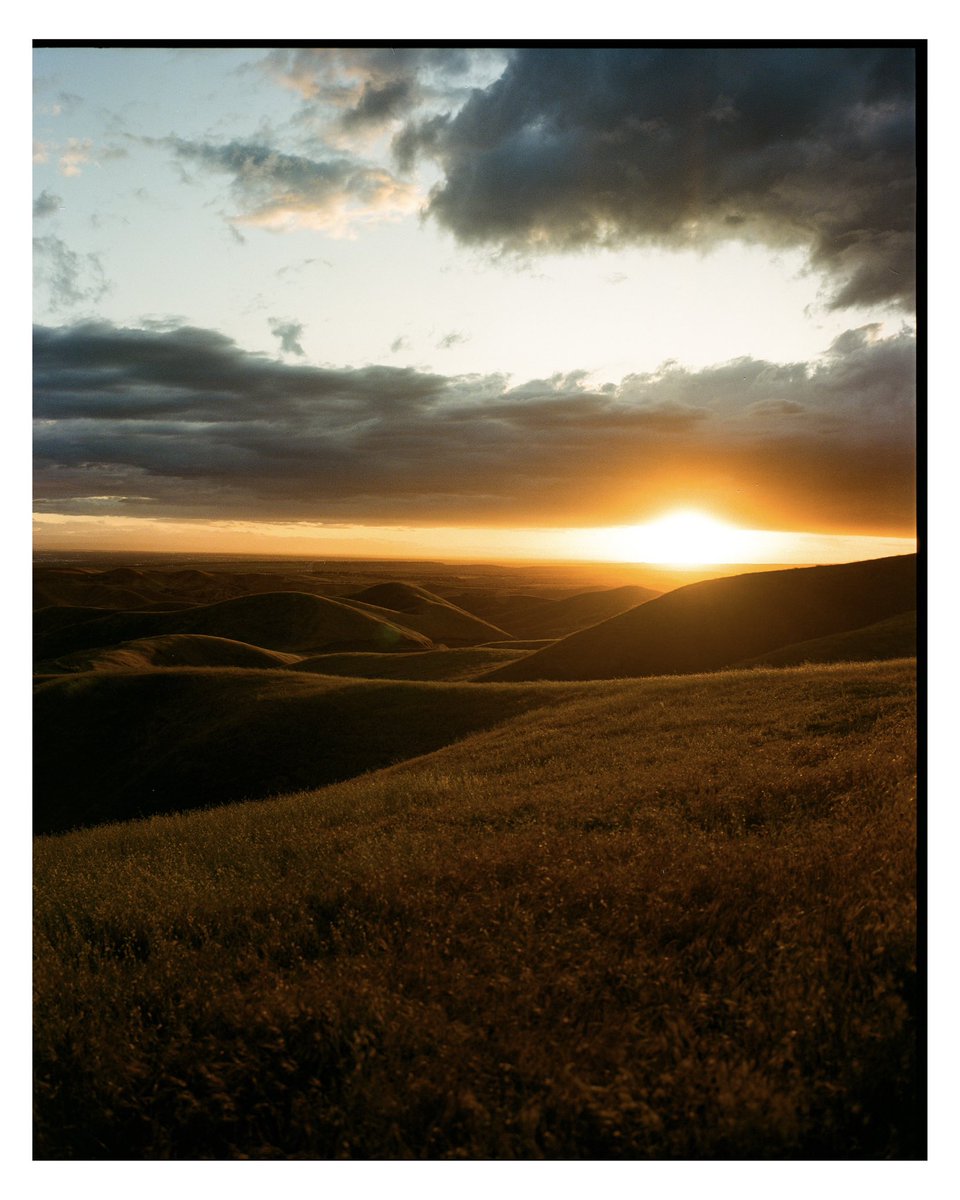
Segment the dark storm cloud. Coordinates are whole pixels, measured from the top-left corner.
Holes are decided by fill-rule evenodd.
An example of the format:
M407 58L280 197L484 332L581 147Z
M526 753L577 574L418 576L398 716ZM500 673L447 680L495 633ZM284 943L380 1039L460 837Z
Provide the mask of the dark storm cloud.
M302 323L291 321L285 321L275 318L270 318L268 323L274 336L278 338L283 352L304 356L305 352L300 342L304 329Z
M102 322L35 330L36 495L48 511L109 512L109 501L87 499L121 494L149 515L270 520L329 520L589 524L635 520L670 503L714 503L742 521L768 525L771 513L791 512L809 527L905 528L912 518L914 342L909 332L881 340L872 326L844 335L814 364L775 364L747 358L695 372L673 364L594 389L581 371L511 386L504 376L447 376L385 366L332 369L283 362L244 351L224 335L204 329L124 329Z
M102 298L111 288L105 276L99 255L92 253L82 255L70 249L61 239L51 235L33 239L34 263L36 282L47 288L49 306L56 310L73 307L85 302L92 303Z
M518 49L499 80L474 92L460 110L409 122L393 143L400 164L408 169L418 155L436 159L445 175L430 197L428 213L462 240L527 252L646 242L674 246L701 246L733 237L808 248L812 265L833 277L832 307L891 302L910 307L914 301L916 190L914 53L906 48L689 49Z
M62 206L62 198L48 192L44 189L34 201L33 206L33 218L43 218L51 215L58 211Z
M417 102L419 92L413 79L400 77L378 86L368 82L364 86L357 104L346 113L343 119L343 125L347 128L365 125L380 126L388 120L405 113Z
M282 153L262 142L236 141L224 144L203 143L172 137L160 140L182 161L191 162L207 170L230 175L233 195L241 209L240 220L275 228L303 225L318 228L336 227L354 219L406 211L414 204L412 188L381 168L364 164L351 157L334 154L322 160Z

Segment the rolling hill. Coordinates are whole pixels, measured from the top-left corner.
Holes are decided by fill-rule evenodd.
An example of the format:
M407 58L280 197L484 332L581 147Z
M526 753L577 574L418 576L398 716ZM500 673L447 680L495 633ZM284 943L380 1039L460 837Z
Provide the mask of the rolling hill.
M403 582L385 582L340 598L345 603L349 603L375 616L401 624L428 637L433 641L451 646L476 644L510 636L505 630L416 585Z
M257 798L341 779L425 753L534 707L559 703L577 691L545 685L480 688L468 683L395 682L327 677L295 671L177 668L151 671L96 671L41 679L34 695L34 812L36 832L53 832L79 826Z
M712 671L755 658L780 647L857 629L916 608L916 554L846 564L764 572L709 580L679 588L487 674L487 680L594 679Z
M92 606L64 605L57 604L41 608L33 612L33 633L35 645L40 640L65 628L78 625L116 615L116 609Z
M520 594L467 594L457 597L459 603L476 609L479 613L503 628L515 639L554 639L563 637L632 608L662 594L654 589L633 585L589 591L559 598L550 598Z
M174 569L119 567L105 569L38 566L34 571L34 608L53 605L94 606L115 610L157 611L162 609L209 604L250 594L293 590L326 595L333 582L308 571L290 572L210 571L189 567Z
M290 666L290 670L359 678L422 680L461 680L470 679L497 666L525 656L525 649L508 644L499 647L471 646L399 654L368 652L354 652L339 654L326 654L298 660Z
M38 634L35 640L35 658L41 660L55 659L79 650L170 634L197 634L230 639L273 650L305 654L331 650L401 650L429 648L432 640L419 633L330 598L295 592L278 592L249 595L216 603L167 612L116 612L90 616L90 610L81 610L83 620L46 633L43 619L37 621Z
M783 667L800 665L804 663L824 663L858 661L874 661L917 656L917 612L904 613L862 628L781 647L756 658L737 664L744 667L757 666Z
M148 668L192 666L196 667L283 668L299 661L298 655L274 651L230 639L197 634L170 634L124 642L117 645L76 651L59 658L40 663L35 668L35 674L54 674L104 670L143 670Z

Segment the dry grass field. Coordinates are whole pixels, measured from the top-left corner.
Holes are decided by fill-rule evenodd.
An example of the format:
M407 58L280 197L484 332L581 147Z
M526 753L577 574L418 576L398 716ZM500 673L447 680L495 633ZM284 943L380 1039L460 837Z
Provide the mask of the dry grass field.
M576 575L391 564L392 581L374 564L186 568L168 565L40 568L35 632L35 1153L38 1158L906 1158L923 1156L918 1030L922 1016L916 955L915 560L908 557L836 568L732 574L668 592L607 578L586 591Z
M432 684L501 699L501 719L434 753L341 783L272 800L90 829L36 840L36 1155L41 1158L910 1158L924 1154L918 1088L915 884L914 664L896 661L542 686L552 699L527 711L504 701L518 686Z

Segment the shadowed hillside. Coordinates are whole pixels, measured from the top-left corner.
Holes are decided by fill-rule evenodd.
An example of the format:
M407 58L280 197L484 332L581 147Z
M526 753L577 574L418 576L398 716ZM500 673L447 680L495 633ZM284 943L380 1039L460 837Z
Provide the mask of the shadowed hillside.
M76 626L116 615L116 609L88 606L64 605L53 605L36 610L33 615L33 632L35 646L42 639L58 631L72 626Z
M292 590L314 594L331 594L339 590L332 580L306 570L295 572L207 571L194 568L154 569L123 567L101 570L90 568L49 567L37 566L34 571L34 608L53 605L96 606L113 610L159 610L209 604L246 595Z
M917 613L913 611L901 614L863 628L782 647L752 660L737 664L744 667L755 666L785 667L809 663L823 663L853 661L873 661L917 656Z
M637 606L662 594L654 589L633 585L625 585L617 588L590 591L557 599L526 595L475 595L467 594L459 598L459 602L476 610L505 629L516 639L555 639L565 636Z
M513 648L508 644L501 647L474 646L398 654L366 652L322 655L298 660L290 666L289 670L362 678L421 680L458 680L472 678L498 665L513 661L525 655L524 647Z
M383 619L395 622L429 637L433 641L450 645L462 645L475 644L509 636L505 630L480 618L420 587L402 582L389 582L373 586L349 596L343 596L342 600Z
M715 670L756 657L776 648L863 627L916 607L916 554L847 564L759 573L704 581L675 590L485 675L489 680L592 679L687 673Z
M284 671L200 670L186 668L145 672L96 672L43 679L34 691L34 811L36 832L51 832L84 825L255 798L342 779L432 750L533 707L555 703L574 693L551 686L480 688L470 684L350 680Z
M327 650L395 650L422 649L431 646L430 638L332 599L298 592L280 592L253 595L223 602L164 613L136 612L101 615L48 633L39 632L35 642L35 659L49 660L83 649L168 634L200 634L239 641L273 650L307 654Z
M484 644L486 649L507 649L518 651L538 650L553 644L557 639L546 638L542 639L514 639L503 641L494 641Z
M141 670L149 668L191 666L200 667L281 668L300 661L297 655L270 650L229 639L196 634L170 634L130 641L114 646L82 650L37 664L35 674L52 674L102 670Z
M34 609L55 605L76 607L83 606L94 606L112 610L120 610L149 608L155 602L152 597L144 593L92 579L86 572L70 572L49 577L43 574L34 580L33 599Z

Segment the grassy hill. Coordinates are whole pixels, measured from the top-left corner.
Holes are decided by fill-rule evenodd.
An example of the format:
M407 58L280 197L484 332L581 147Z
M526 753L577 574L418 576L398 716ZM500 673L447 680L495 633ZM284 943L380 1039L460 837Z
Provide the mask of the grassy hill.
M657 597L658 593L652 589L631 585L589 592L542 603L540 607L517 615L510 623L511 631L519 638L561 638L635 607Z
M100 672L44 678L34 689L34 819L36 832L53 832L79 826L254 798L339 780L427 752L531 708L559 702L568 693L551 686L481 688L468 684L346 679L290 671L174 669L136 672Z
M476 610L505 629L516 639L554 639L563 637L632 608L662 594L654 589L635 585L625 585L620 587L589 591L559 598L552 598L509 593L465 594L457 600L466 607Z
M107 569L37 566L34 571L34 608L55 605L78 606L97 606L113 610L130 610L155 611L171 607L186 607L213 603L245 595L290 590L326 595L331 589L332 581L309 571L284 572L226 571L210 571L193 568L161 569L122 567Z
M115 610L95 606L53 605L38 609L33 614L33 631L35 644L44 638L63 629L115 615Z
M525 656L525 647L514 648L508 643L497 647L472 646L405 653L401 655L388 653L360 652L321 655L299 660L290 666L291 670L361 678L449 681L470 679L495 667Z
M738 666L792 666L808 663L881 660L916 656L917 651L917 613L913 611L898 615L862 628L782 647Z
M379 691L418 689L425 728L449 717L461 693L499 722L425 757L345 783L275 800L81 831L35 842L36 1158L848 1159L922 1157L915 918L915 708L912 664L892 662L539 687L551 706L523 712L522 687L351 684L358 720ZM81 703L114 686L118 713L132 707L137 676L79 676L39 690L60 700L72 685ZM322 699L299 714L304 736L321 743L330 726L332 683L290 674L285 681ZM180 699L153 709L188 730L199 718ZM156 672L149 683L174 689L177 672ZM218 743L198 728L197 752L211 754ZM377 727L389 733L398 722L381 708ZM277 702L270 690L259 703L266 720ZM70 810L71 778L63 777L61 807Z
M766 572L710 580L684 586L489 673L490 680L594 679L697 672L719 669L751 659L780 647L859 628L916 608L916 554L848 564Z
M342 599L374 615L418 631L435 642L456 645L475 644L509 636L503 629L470 613L419 586L403 582L387 582L369 587Z
M431 646L430 639L414 631L330 598L295 592L278 592L253 595L170 612L118 612L85 617L79 621L47 632L43 623L38 621L34 657L43 661L85 649L168 634L197 634L225 638L277 651L305 654L329 650L398 650L421 649Z
M270 650L229 639L195 634L171 634L129 641L113 646L82 650L38 664L35 669L36 674L73 673L94 670L143 670L155 667L197 666L202 667L277 668L286 667L300 660L297 655Z
M543 639L510 639L502 641L493 641L484 644L487 649L508 649L518 651L523 651L539 649L554 643L557 639L545 638Z

